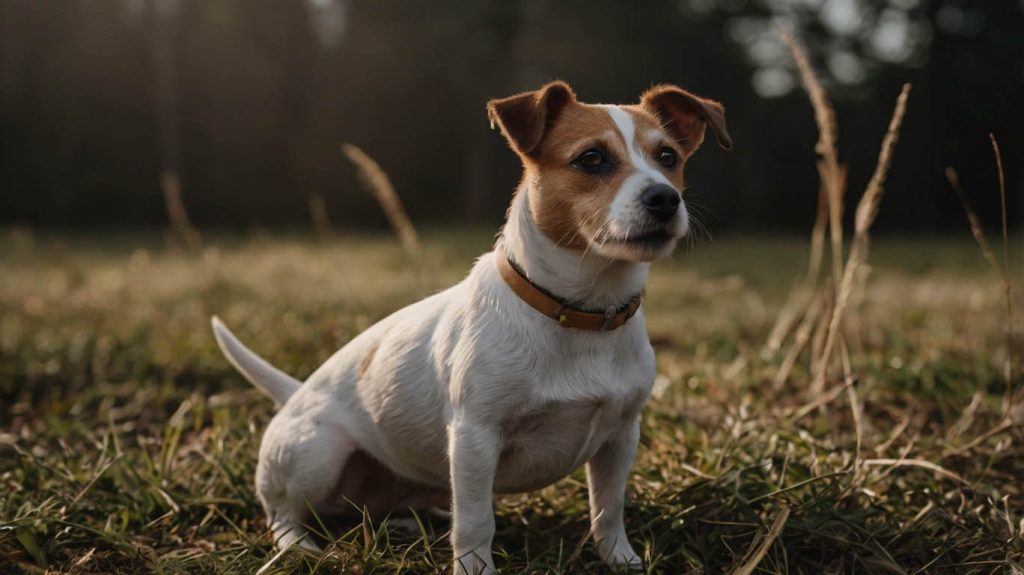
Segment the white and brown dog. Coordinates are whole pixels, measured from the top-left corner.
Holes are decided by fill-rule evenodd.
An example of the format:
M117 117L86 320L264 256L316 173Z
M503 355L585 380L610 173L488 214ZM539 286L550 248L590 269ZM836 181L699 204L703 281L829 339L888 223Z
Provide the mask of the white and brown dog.
M652 387L656 367L640 302L651 261L669 254L689 229L688 215L682 200L684 164L702 142L706 125L725 149L731 146L722 106L673 86L658 86L644 93L638 106L580 104L567 84L555 81L538 90L488 102L488 113L523 162L524 174L494 251L481 257L463 282L392 314L353 339L301 384L245 349L216 317L212 324L221 349L240 373L282 405L263 436L255 485L278 546L317 547L306 534L311 511L330 515L359 504L378 514L397 508L451 504L455 573L492 572L493 494L529 491L554 483L585 463L589 489L591 527L600 557L611 566L640 567L642 562L627 540L623 515L625 487L639 438L639 415Z

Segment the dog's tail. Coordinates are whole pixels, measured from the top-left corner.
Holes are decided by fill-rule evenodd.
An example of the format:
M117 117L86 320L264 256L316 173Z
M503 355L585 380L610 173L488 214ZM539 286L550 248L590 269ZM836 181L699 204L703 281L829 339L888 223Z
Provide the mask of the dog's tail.
M215 336L220 348L231 364L249 381L277 402L278 405L282 405L301 387L301 382L284 373L261 358L242 344L228 329L217 316L213 316L211 322Z

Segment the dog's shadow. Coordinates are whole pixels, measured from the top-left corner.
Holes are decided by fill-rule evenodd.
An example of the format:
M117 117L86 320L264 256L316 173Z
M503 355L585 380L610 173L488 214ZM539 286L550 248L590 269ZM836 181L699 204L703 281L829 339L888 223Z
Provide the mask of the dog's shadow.
M647 572L661 572L666 568L681 568L684 573L698 564L710 573L726 570L736 561L734 545L743 549L757 531L758 515L737 500L736 493L716 482L697 480L671 493L634 493L626 507L626 525L631 544L644 560ZM507 573L616 573L600 562L589 532L589 511L584 477L575 475L535 493L495 496L494 561ZM351 503L349 512L331 517L313 517L309 525L312 539L340 561L356 561L365 573L403 564L402 573L426 573L447 572L451 565L450 546L451 513L444 508L399 509L377 516Z
M586 487L580 480L571 478L538 492L525 494L495 496L495 533L492 552L503 573L613 573L599 561L589 534L589 517ZM329 554L336 552L339 556L357 554L365 572L392 565L401 558L405 565L403 573L446 572L451 565L450 544L451 515L448 510L436 507L427 509L396 509L382 516L376 516L352 504L348 512L328 517L314 515L308 525L311 538Z

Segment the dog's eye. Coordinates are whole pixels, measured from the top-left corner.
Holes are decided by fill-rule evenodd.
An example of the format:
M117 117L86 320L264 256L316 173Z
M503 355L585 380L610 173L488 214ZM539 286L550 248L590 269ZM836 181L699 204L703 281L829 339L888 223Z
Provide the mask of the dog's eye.
M678 155L674 150L668 147L663 147L658 150L655 157L657 162L662 166L666 168L674 168L678 163Z
M590 173L599 173L607 171L613 167L612 163L602 151L596 148L590 148L577 157L572 163L576 167Z

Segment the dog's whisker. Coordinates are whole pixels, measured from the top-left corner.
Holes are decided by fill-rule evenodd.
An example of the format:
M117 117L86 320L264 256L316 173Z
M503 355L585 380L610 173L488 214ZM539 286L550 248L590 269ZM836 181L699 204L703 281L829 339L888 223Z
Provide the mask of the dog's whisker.
M595 246L602 247L603 243L600 238L606 231L607 221L598 228L598 229L593 240L586 246L577 263L576 276L578 279L582 271L584 262L591 248Z
M595 220L603 214L603 210L599 209L590 210L590 215L586 218L578 225L573 228L571 237L569 243L574 242L583 232ZM591 244L588 241L587 248L588 250ZM584 257L586 253L586 249L584 250ZM564 238L569 232L563 235Z

